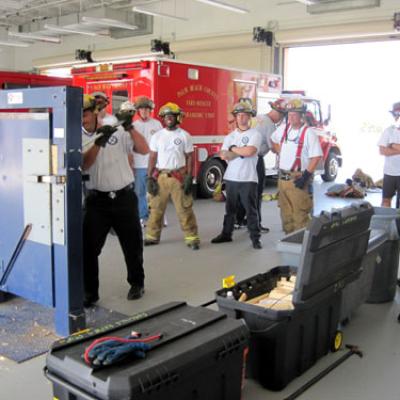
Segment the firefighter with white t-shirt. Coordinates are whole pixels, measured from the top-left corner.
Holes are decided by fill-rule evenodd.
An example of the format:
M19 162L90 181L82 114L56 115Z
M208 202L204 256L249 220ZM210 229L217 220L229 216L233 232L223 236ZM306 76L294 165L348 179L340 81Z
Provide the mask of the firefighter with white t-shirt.
M247 225L252 243L254 249L261 249L262 245L260 239L261 235L257 205L257 188L258 180L256 167L261 143L261 134L255 129L250 127L251 119L255 115L255 111L251 105L247 102L239 102L234 107L232 113L234 116L237 128L227 136L225 138L221 150L220 155L222 159L229 162L223 178L225 183L226 195L226 202L225 213L222 232L210 241L213 243L218 243L231 242L239 201L243 206L246 212L247 218Z
M164 215L170 196L175 207L184 237L185 242L192 250L198 250L200 243L196 219L193 211L192 182L192 166L193 144L190 134L179 127L183 117L183 112L176 103L167 103L159 109L159 115L163 122L165 128L155 133L152 137L150 143L150 156L148 169L147 190L150 195L150 214L147 226L144 244L146 246L159 244Z
M133 300L142 297L144 290L143 247L142 233L138 215L137 198L134 189L134 176L128 161L128 156L134 150L143 154L148 153L149 149L144 138L132 128L132 118L134 114L134 106L129 102L123 103L117 116L122 126L106 126L98 127L96 108L93 96L84 95L82 141L84 146L83 151L83 163L82 170L90 177L86 183L86 194L84 207L83 230L83 253L84 285L85 295L84 306L88 307L95 303L99 300L99 269L98 258L110 229L113 228L120 242L125 258L127 270L127 281L131 285L126 299Z
M149 215L147 200L147 192L146 187L148 163L149 163L149 154L143 155L134 151L134 163L133 161L135 180L135 191L138 197L139 205L139 215L142 225L146 225ZM162 129L161 123L157 120L151 117L151 113L154 108L154 102L149 98L145 96L139 96L134 103L139 118L134 121L133 125L136 131L142 134L149 145L150 143L151 137L158 131Z
M395 194L399 197L400 189L400 102L398 102L393 105L391 112L395 120L395 124L385 129L378 143L380 154L385 156L384 167L383 189L382 192L382 207L391 207L391 203L392 199Z
M276 153L279 154L279 174L278 187L279 191L278 204L280 208L283 231L287 234L306 226L310 219L313 206L312 184L313 178L313 174L323 154L318 136L314 130L305 123L304 118L306 111L306 106L301 99L296 98L289 101L286 106L287 113L287 122L279 127L272 135L271 139Z

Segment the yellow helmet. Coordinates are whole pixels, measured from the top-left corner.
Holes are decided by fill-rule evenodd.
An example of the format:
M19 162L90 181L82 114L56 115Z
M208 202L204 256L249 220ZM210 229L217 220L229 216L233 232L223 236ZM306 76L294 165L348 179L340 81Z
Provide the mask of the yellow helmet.
M85 94L83 96L83 111L90 111L97 112L97 108L96 101L93 95Z
M167 115L169 114L181 116L184 114L182 109L176 104L171 102L168 102L161 107L159 111L159 116L162 118Z
M146 96L139 96L135 99L135 103L134 104L136 109L143 108L148 108L152 110L153 110L155 106L153 101L149 98Z
M239 113L245 113L249 114L254 117L255 115L256 117L256 110L255 110L250 102L246 100L242 99L239 102L234 105L232 112L233 115L235 115Z
M302 99L298 98L294 98L294 99L289 100L286 105L286 108L287 112L294 112L305 113L307 109L306 105Z

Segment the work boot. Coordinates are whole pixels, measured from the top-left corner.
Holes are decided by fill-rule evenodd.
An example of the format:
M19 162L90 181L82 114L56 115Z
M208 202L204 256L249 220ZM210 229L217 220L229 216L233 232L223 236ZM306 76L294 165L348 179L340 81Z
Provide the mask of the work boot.
M128 293L127 298L129 300L133 300L140 299L144 294L144 288L145 287L134 284L133 284L130 289Z
M232 242L232 237L227 235L223 233L220 234L211 240L211 243L217 243Z
M144 246L156 245L159 244L159 240L151 239L144 239Z
M261 225L260 224L260 229L261 233L269 233L270 229Z
M200 243L198 242L190 242L192 243L187 243L187 246L193 250L199 250L200 247Z
M261 241L258 239L256 239L252 241L253 247L255 249L262 249L263 246L262 245Z

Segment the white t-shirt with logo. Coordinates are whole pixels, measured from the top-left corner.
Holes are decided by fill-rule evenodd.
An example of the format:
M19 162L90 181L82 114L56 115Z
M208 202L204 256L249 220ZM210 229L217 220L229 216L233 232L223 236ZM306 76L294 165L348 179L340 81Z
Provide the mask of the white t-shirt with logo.
M301 134L304 128L304 125L298 129L294 129L289 126L287 133L287 139L283 141L279 156L279 168L285 170L290 171L294 164ZM303 147L301 154L301 171L304 171L308 167L310 158L323 156L323 154L318 135L313 128L308 127L305 134ZM286 124L282 124L272 135L271 140L275 143L280 144L286 128Z
M271 138L273 132L277 129L275 124L268 115L257 116L257 124L256 129L260 132L261 136L261 146L259 151L259 155L264 156L267 154L272 147Z
M144 121L140 119L135 120L133 124L135 130L144 136L148 144L150 144L151 137L158 131L162 129L162 125L158 120L151 118L147 119L149 120ZM136 152L133 152L134 158L134 168L148 168L149 154L143 155Z
M257 153L259 152L261 144L261 135L256 129L252 128L244 131L235 130L225 137L221 150L229 150L229 146L235 145L238 147L253 146L257 148L257 151L253 157L236 157L235 159L228 161L228 165L224 175L224 180L240 182L254 182L258 183L258 177L256 167L258 159Z
M382 146L386 147L390 144L396 144L394 143L400 144L400 128L397 128L393 125L384 130L378 142L378 146ZM400 155L393 155L391 156L385 156L384 164L384 168L383 170L384 174L394 176L400 176Z
M90 190L93 189L106 192L119 190L134 182L134 176L128 160L128 155L132 153L133 145L133 141L130 134L120 126L117 131L110 137L106 146L100 148L99 152L93 165L83 172L89 175L89 181L86 182L86 188ZM82 133L82 143L87 142L91 135L83 130Z
M194 151L192 139L188 132L180 128L173 130L169 130L165 128L155 133L151 138L150 143L150 150L157 153L157 168L160 169L172 170L179 169L186 166L186 154Z

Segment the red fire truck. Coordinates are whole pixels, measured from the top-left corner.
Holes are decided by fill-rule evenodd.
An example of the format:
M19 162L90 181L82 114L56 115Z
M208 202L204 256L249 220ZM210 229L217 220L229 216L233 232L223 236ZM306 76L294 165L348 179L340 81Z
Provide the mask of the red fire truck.
M72 79L68 78L61 78L31 73L23 72L0 71L0 89L13 89L33 87L48 86L65 86L72 85Z
M147 95L156 102L156 116L159 108L168 101L177 103L185 112L182 127L192 135L195 149L194 158L194 178L201 196L210 197L216 186L222 179L226 166L218 156L223 139L233 128L231 111L234 104L241 98L250 98L254 105L263 110L268 101L279 96L282 89L281 77L277 75L180 62L173 60L155 57L143 60L123 61L104 64L90 64L72 67L73 85L83 87L85 93L104 91L110 99L108 111L113 114L124 100L133 100L140 95Z

